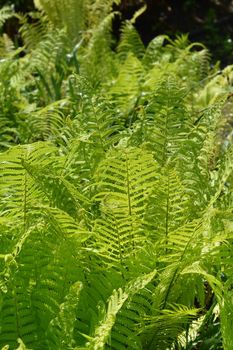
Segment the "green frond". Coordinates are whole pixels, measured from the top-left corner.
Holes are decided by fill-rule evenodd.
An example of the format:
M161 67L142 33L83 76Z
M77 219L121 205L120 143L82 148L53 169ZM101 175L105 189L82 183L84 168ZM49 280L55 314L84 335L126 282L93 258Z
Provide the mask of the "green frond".
M121 30L121 34L120 41L117 48L118 57L123 63L129 54L133 55L139 59L143 57L145 50L144 46L140 37L138 33L130 21L127 21L124 25Z
M120 4L120 0L104 0L106 1L98 0L88 0L86 2L88 18L87 20L88 22L88 27L93 28L97 27L112 11L113 6L114 4L118 5Z
M78 316L76 321L75 332L76 344L82 347L86 346L87 340L90 340L90 335L94 334L95 330L106 313L105 308L108 300L112 294L114 289L122 288L125 284L125 283L121 275L115 271L107 271L105 268L101 269L101 260L97 260L94 256L89 254L89 256L84 257L83 264L85 272L85 285L80 296L80 303L78 304L77 313Z
M214 207L217 200L218 200L224 190L229 177L232 175L233 167L232 169L233 151L233 147L231 146L223 155L221 160L218 162L217 169L217 175L215 180L214 181L215 187L215 191L213 196L210 201L210 205L214 205Z
M127 332L125 335L120 328L121 334L121 343L118 345L117 341L119 340L117 333L115 339L115 334L118 330L118 324L116 323L116 319L118 314L121 310L125 303L130 304L130 299L141 290L145 288L147 284L151 282L157 272L151 272L150 274L138 277L135 281L131 281L125 286L124 291L120 288L118 290L114 290L108 301L108 307L106 312L102 320L100 320L99 324L96 328L93 335L90 340L86 345L86 349L93 349L97 350L103 349L106 343L108 343L112 349L118 349L124 347L122 346L130 345L132 349L139 349L139 347L134 339L127 338ZM113 329L113 333L111 335L111 331L115 324L115 329ZM131 333L125 326L125 331Z
M1 60L0 65L0 73L1 77L0 86L0 100L1 108L0 113L1 121L0 142L0 146L1 150L7 149L11 143L17 142L18 136L18 132L17 127L18 125L17 114L19 110L19 105L23 103L23 98L20 94L19 87L14 85L13 79L16 74L17 76L18 63L14 59L9 57Z
M84 242L89 238L90 234L88 231L84 231L77 221L72 217L65 212L57 208L46 207L41 206L34 209L39 211L43 216L45 221L50 227L55 235L56 233L60 239L68 240L71 239L71 241L75 240L76 244L80 244Z
M68 293L65 298L64 303L60 304L58 316L50 321L47 332L46 336L49 337L47 341L49 349L73 348L75 344L74 335L73 337L75 318L76 320L76 307L79 301L79 295L83 288L82 283L78 282L72 285Z
M180 34L182 35L177 35L175 39L173 40L170 39L169 42L170 40L170 46L171 46L177 49L177 50L181 50L187 48L190 43L188 36L188 34Z
M133 148L120 148L110 152L107 158L102 162L97 170L97 175L99 189L95 199L101 201L100 209L102 213L102 217L96 220L94 230L99 251L100 255L115 263L119 263L122 269L124 259L135 252L141 245L144 239L141 226L147 199L153 187L155 178L156 165L151 154L145 152L141 149Z
M45 12L51 22L56 26L61 27L66 29L69 36L76 41L76 40L80 38L80 31L84 30L85 18L85 0L77 0L79 1L73 0L64 1L60 0L59 1L47 0L36 0L35 3L37 7Z
M230 93L230 85L233 80L233 65L229 65L221 71L218 71L211 77L210 78L204 86L203 89L200 89L197 94L197 99L196 103L202 108L208 107L209 106L215 103L216 99L220 96L225 93Z
M213 194L213 183L217 175L215 170L217 167L218 152L221 152L218 147L219 137L218 133L219 127L222 117L221 112L221 108L224 98L204 111L194 122L190 128L186 139L182 144L179 151L179 154L175 155L176 163L183 180L185 187L187 187L189 194L195 198L193 202L192 208L194 216L204 209ZM205 196L203 196L203 191L205 192Z
M10 37L6 34L4 33L0 38L0 57L4 59L8 59L12 58L17 55L20 51L16 49L14 44Z
M21 88L28 99L33 101L37 98L37 102L40 106L46 104L62 99L62 84L66 73L70 68L67 56L70 52L72 48L72 44L66 37L64 30L56 29L49 29L45 27L44 30L47 32L41 38L39 42L33 42L34 34L33 36L31 45L36 47L28 51L27 55L23 56L18 62L18 67L21 75L15 79L15 84Z
M0 341L12 343L20 336L28 346L36 349L41 347L47 348L45 336L49 324L52 319L57 317L61 320L62 315L59 316L60 305L63 301L68 292L70 283L72 284L76 281L83 278L75 251L80 244L76 239L64 236L64 227L62 233L47 219L47 223L44 228L39 225L30 233L20 251L13 262L6 260L10 269L8 274L2 275L7 280L2 295L2 310L6 310L1 315L1 322L5 325L0 336ZM75 263L77 268L75 272L66 268L65 262L71 264ZM68 222L63 224L69 226L68 231L71 230ZM33 243L34 250L30 250Z
M61 130L64 125L65 121L64 114L63 116L61 105L66 102L60 100L50 104L43 108L40 108L27 114L26 121L27 125L27 129L25 132L25 137L27 131L27 137L28 141L34 141L36 135L37 140L51 140L57 136ZM24 119L21 123L21 126L24 127L25 121Z
M35 184L38 189L49 202L51 207L59 208L67 213L73 217L77 219L79 216L79 211L80 211L90 204L90 200L83 194L77 189L73 183L69 181L69 177L63 171L63 163L62 161L52 173L48 165L57 160L57 157L52 158L52 153L51 156L50 163L46 163L43 167L41 162L38 164L36 161L34 164L30 164L27 160L22 162L23 167L34 181Z
M210 66L211 56L210 52L206 49L203 49L203 50L197 52L193 55L194 59L199 67L199 79L202 80L208 78L210 71Z
M134 54L130 52L120 70L118 75L116 79L113 83L109 91L111 99L115 102L118 113L124 115L121 117L125 123L130 125L130 114L132 114L137 106L138 100L141 94L144 70L142 64ZM128 120L129 119L128 123L126 118L129 114Z
M186 267L182 272L182 274L198 274L204 277L208 282L212 288L215 293L216 293L217 299L222 297L223 291L224 290L222 282L212 274L210 274L197 262L195 262L191 265Z
M231 349L233 344L231 334L231 328L233 323L232 304L233 301L232 296L232 287L231 289L232 281L232 274L231 272L229 278L225 283L225 285L223 290L223 294L219 296L218 302L219 302L220 313L221 323L221 330L223 341L223 345L224 349L229 350Z
M98 181L99 192L97 196L98 200L102 199L103 211L104 208L112 210L116 213L118 213L118 209L123 208L126 210L125 214L132 215L141 215L144 208L146 198L153 188L153 179L155 179L155 172L157 167L152 154L143 150L142 148L127 148L119 146L119 147L109 152L105 160L102 161L99 166L96 173L96 178Z
M16 348L16 340L19 338L23 339L28 345L30 347L35 345L37 340L36 331L37 331L35 315L31 308L30 301L29 291L27 288L27 283L21 279L21 281L17 280L17 273L14 277L15 281L11 281L8 285L8 290L7 294L5 293L1 295L2 300L1 315L1 325L0 346L4 346L4 345L9 343L10 347Z
M173 40L165 35L158 36L145 48L133 24L146 7L140 8L129 21L123 23L119 44L115 43L111 32L117 13L113 12L114 4L120 5L120 0L35 0L38 11L23 16L15 14L7 6L0 11L0 128L0 349L58 350L67 349L160 350L193 349L199 346L209 350L211 342L214 350L223 348L231 350L233 261L232 187L233 183L232 135L230 125L233 66L229 66L220 71L218 65L210 67L210 54L203 44L189 42L188 35L182 35ZM3 23L12 16L17 16L23 45L17 48L10 38L2 32Z
M37 143L23 147L18 146L0 155L1 170L0 179L0 192L3 199L1 205L1 211L10 215L14 214L16 219L18 217L23 219L25 226L26 224L26 217L29 210L32 205L37 203L39 194L35 189L35 185L21 162L27 162L31 164L38 161L45 166L50 164L49 156L56 150L51 144Z
M182 227L189 219L189 214L188 210L190 198L183 183L176 170L169 167L163 168L156 183L152 193L149 197L145 215L144 218L144 223L148 237L154 241L161 240L165 241L171 232L179 227Z
M11 7L9 6L3 6L0 10L0 30L2 30L2 28L5 22L9 19L14 16L14 13Z
M200 86L204 84L206 78L207 79L210 68L210 54L208 50L204 47L200 45L193 43L184 49L180 51L173 66L175 72L191 90L196 91L194 90L199 90ZM188 76L190 80L188 82L187 78ZM190 65L190 61L192 62Z
M159 61L162 60L162 55L164 54L165 50L163 44L164 46L164 41L168 38L164 35L160 35L160 36L155 37L148 45L145 51L145 53L143 57L143 63L146 69L150 69L157 64L158 64Z
M25 49L29 51L36 49L37 46L39 42L42 42L46 37L47 32L53 28L49 28L49 25L48 20L45 16L41 15L36 12L32 12L34 13L30 13L30 17L26 16L27 15L22 16L19 18L20 22L20 27L19 31L23 41L24 46L25 44ZM33 20L32 24L29 22Z
M80 61L81 65L80 70L81 74L88 78L94 86L98 88L99 84L105 82L107 77L110 78L116 74L116 67L115 58L113 52L111 48L113 40L111 35L112 23L116 13L111 13L102 20L91 34L90 40L88 42L87 46L84 50L84 53Z
M155 316L151 316L145 317L144 322L139 330L142 334L144 347L149 350L152 349L164 350L171 347L173 343L179 336L185 328L186 324L196 317L198 314L199 310L195 308L189 308L184 305L180 305L172 304L169 309L165 309Z
M82 101L82 110L80 114L77 118L82 126L83 130L88 132L89 143L93 145L95 149L95 158L98 158L98 155L103 156L103 152L104 153L115 144L116 144L120 137L119 133L121 130L119 123L118 117L114 109L114 107L109 101L104 98L98 98L94 97L88 98L83 97L81 101Z
M149 149L154 151L155 158L161 165L165 165L168 160L174 156L181 146L186 140L186 135L190 128L190 123L185 105L183 99L185 92L182 88L178 88L176 80L174 76L169 76L160 81L154 92L152 94L148 104L145 109L142 121L138 124L141 126L137 129L136 137L140 132L142 141L147 145Z

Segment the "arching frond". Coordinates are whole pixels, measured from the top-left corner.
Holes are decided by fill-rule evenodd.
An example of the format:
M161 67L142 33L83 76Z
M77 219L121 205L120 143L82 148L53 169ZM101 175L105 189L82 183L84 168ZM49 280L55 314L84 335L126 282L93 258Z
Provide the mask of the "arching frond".
M30 50L35 50L37 46L42 40L46 39L46 35L48 32L48 30L51 30L50 26L46 17L35 12L36 13L31 13L29 19L27 15L19 17L21 25L19 31L26 49L27 50L32 51ZM30 21L34 21L31 24Z
M155 37L148 45L145 52L145 53L143 57L143 62L146 68L146 69L151 68L158 63L161 59L161 57L165 51L165 49L163 49L164 42L166 38L166 36L164 35L162 35Z
M86 347L88 349L93 349L97 350L103 349L106 343L108 343L112 349L119 349L119 348L127 345L134 349L139 349L139 345L137 343L134 339L130 339L130 329L127 338L127 334L115 334L122 329L120 327L118 330L118 324L115 324L118 313L119 313L126 302L130 303L130 299L141 290L145 288L148 283L154 278L156 272L151 272L150 274L138 277L135 281L131 281L125 286L124 291L122 289L114 290L108 301L108 307L106 312L104 316L95 330L93 336L87 344ZM111 335L111 331L114 326L115 325L115 329L113 329L113 333ZM121 339L118 344L119 339L119 335Z
M14 16L14 13L11 7L9 6L3 6L0 10L0 29L1 31L2 27L6 21L7 20Z
M144 322L141 326L140 330L143 334L144 345L148 350L152 349L165 350L169 346L171 347L173 343L179 336L181 334L185 324L186 324L196 317L199 311L198 309L193 308L189 308L185 306L181 305L176 305L172 304L169 309L166 309L156 316L145 318Z

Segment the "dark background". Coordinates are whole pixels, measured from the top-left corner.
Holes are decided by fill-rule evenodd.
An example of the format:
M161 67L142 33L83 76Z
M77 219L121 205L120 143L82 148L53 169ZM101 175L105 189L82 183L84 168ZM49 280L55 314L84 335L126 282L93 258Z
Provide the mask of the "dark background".
M199 41L207 45L211 52L213 57L213 61L221 60L223 66L229 64L233 64L233 0L201 0L203 1L187 0L122 0L120 6L113 8L120 11L122 15L121 20L127 19L131 18L135 10L139 9L143 4L147 3L147 10L136 20L136 26L141 36L144 43L146 44L158 34L167 34L173 37L177 34L185 33L189 33L189 37L191 41ZM16 11L25 12L34 10L33 0L0 0L0 7L7 4L14 5ZM11 37L15 35L17 31L17 24L14 20L10 20L5 26L5 30ZM113 30L116 37L120 36L119 35L120 20L116 20Z

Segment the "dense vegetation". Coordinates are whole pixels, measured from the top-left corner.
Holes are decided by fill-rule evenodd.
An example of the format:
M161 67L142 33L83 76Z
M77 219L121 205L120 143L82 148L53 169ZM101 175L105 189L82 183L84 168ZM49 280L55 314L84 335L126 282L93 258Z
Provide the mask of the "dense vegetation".
M27 15L13 14L8 6L0 10L0 26L11 16L17 16L23 45L17 48L5 33L0 37L0 118L0 195L0 264L1 270L0 293L0 348L5 349L83 349L208 350L233 350L233 307L232 184L233 150L229 122L232 104L233 65L220 70L218 65L212 67L209 62L210 54L202 44L190 42L185 34L174 40L165 35L156 37L145 47L133 25L144 9L139 10L131 19L123 23L119 44L111 36L112 21L118 14L111 11L114 1L88 0L38 0L34 2L40 11Z
M118 4L114 4L114 10L120 12L120 16L116 17L113 22L113 36L118 38L120 26L123 21L131 18L136 11L146 3L147 8L141 16L135 21L135 26L144 44L147 45L154 37L165 33L169 35L173 38L178 34L183 33L189 33L190 41L201 41L210 49L213 61L220 60L223 67L232 63L233 57L233 44L232 40L233 34L233 5L232 0L207 0L203 1L187 0L120 0ZM1 4L14 6L17 12L26 13L34 10L35 8L33 0L1 0ZM4 24L4 29L10 36L14 40L18 41L18 30L19 26L17 20L11 18Z

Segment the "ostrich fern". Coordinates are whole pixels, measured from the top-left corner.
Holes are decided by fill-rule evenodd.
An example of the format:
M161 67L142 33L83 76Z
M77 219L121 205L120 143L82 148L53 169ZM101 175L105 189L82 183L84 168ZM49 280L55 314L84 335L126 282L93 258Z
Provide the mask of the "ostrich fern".
M225 129L225 117L222 111L229 102L229 84L233 79L232 65L221 71L209 65L210 55L204 46L198 43L190 44L186 35L173 40L166 36L155 37L145 49L133 25L135 18L123 24L119 42L113 51L111 32L112 20L118 13L111 13L112 1L58 1L40 0L35 3L41 11L30 15L37 21L30 23L26 17L19 16L24 47L20 48L1 46L0 83L1 122L0 145L0 349L81 349L153 349L163 350L194 349L207 325L222 333L214 349L232 350L232 317L232 177L233 151L230 142L224 143L222 139ZM9 14L4 10L0 14L3 19Z

